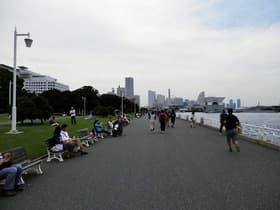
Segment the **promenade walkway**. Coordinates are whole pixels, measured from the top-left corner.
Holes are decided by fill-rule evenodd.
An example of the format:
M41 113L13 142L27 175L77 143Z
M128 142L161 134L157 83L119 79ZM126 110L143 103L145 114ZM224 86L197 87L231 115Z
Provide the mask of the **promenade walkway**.
M143 119L133 121L129 127L125 128L124 136L117 138L108 138L94 148L90 148L88 155L67 160L63 163L54 162L42 164L44 175L28 177L25 191L14 197L6 198L0 196L0 210L7 210L19 209L24 210L59 209L79 209L83 210L116 209L124 210L145 209L181 209L237 210L241 209L256 210L280 210L280 152L262 147L246 142L241 141L241 153L228 153L224 136L219 136L216 131L202 127L191 129L185 121L177 120L175 129L168 129L164 135L158 132L152 133L148 131L148 122Z

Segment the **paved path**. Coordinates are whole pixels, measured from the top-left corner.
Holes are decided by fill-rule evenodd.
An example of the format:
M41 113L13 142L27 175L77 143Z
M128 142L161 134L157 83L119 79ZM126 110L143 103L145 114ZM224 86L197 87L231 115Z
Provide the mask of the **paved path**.
M241 209L280 210L280 152L268 149L246 142L241 142L241 153L230 153L225 149L225 136L219 136L216 131L205 128L189 128L185 121L177 121L176 128L167 130L165 134L148 132L148 123L141 118L140 120L134 120L130 126L125 129L125 135L120 138L108 138L94 148L89 148L89 156L77 157L62 163L53 162L43 164L44 174L40 176L34 176L28 177L25 191L12 198L6 198L0 197L0 210L26 209L30 210L51 209L79 209L83 210L90 209L118 209L122 210L147 209L187 209L191 210L202 209L224 210L231 209L236 210Z

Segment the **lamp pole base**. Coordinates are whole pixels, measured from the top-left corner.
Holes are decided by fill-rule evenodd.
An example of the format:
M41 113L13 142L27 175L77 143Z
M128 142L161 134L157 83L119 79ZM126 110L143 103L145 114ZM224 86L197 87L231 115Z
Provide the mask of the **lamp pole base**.
M8 134L20 134L24 132L16 130L11 130L8 132L5 133Z

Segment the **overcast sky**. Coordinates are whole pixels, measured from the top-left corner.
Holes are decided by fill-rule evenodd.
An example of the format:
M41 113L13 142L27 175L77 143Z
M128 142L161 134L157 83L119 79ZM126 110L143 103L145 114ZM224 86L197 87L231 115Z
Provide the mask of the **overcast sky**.
M78 0L0 0L0 62L12 66L13 56L13 30L16 25L19 33L30 32L35 44L29 49L24 47L23 38L19 38L18 65L28 66L31 70L43 74L49 75L70 86L72 91L85 85L91 85L103 93L110 91L112 87L124 86L124 77L129 76L134 77L135 93L141 95L141 102L144 106L147 102L147 93L148 89L154 90L158 93L167 95L167 89L171 88L172 95L190 99L196 99L199 93L204 90L207 96L223 96L234 99L241 98L243 105L255 105L259 102L264 105L280 104L280 0L141 0Z

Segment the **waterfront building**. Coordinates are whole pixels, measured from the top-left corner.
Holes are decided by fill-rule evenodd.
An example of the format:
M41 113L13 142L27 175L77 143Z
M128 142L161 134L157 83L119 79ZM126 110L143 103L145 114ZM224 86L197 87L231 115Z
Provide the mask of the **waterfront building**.
M196 108L199 109L204 110L206 112L221 112L224 108L225 104L224 106L223 100L226 98L222 97L205 97L205 93L204 91L199 94L199 95L196 102Z
M155 107L156 105L156 92L151 90L148 90L148 107L151 108Z
M128 98L133 98L134 94L134 79L131 77L126 77L125 80L125 96Z
M172 101L173 101L173 104L174 106L183 107L184 102L183 104L183 98L178 97L174 97Z
M61 91L67 91L69 90L69 86L61 83L57 81L58 80L54 78L46 75L42 75L29 70L28 68L23 66L19 66L17 69L17 76L22 79L23 79L23 89L24 89L28 92L38 94L42 93L49 90L55 89ZM5 69L13 73L13 67L8 66L6 65L0 64L0 69Z

